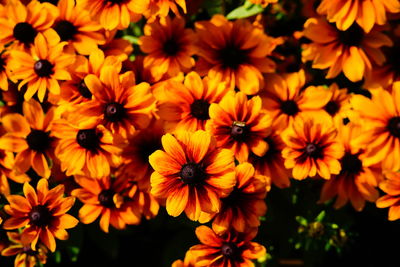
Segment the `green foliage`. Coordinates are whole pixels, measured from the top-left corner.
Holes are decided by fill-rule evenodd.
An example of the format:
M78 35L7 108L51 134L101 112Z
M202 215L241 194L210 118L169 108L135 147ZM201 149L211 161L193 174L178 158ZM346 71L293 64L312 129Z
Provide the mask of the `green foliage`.
M226 17L231 20L234 19L238 19L245 18L259 14L263 12L264 10L264 8L260 5L258 5L254 4L247 0L243 5L231 11Z

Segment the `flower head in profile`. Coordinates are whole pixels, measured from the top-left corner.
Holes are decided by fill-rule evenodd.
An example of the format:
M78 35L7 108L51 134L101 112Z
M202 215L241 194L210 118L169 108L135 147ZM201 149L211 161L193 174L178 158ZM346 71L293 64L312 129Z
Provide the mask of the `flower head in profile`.
M379 188L387 194L379 198L376 202L376 206L379 208L389 208L388 219L392 221L400 219L400 175L398 172L389 172L385 174L386 179L379 184Z
M170 134L164 135L161 140L164 150L158 150L149 157L150 164L155 170L151 177L151 194L162 200L166 200L166 207L168 214L175 217L180 215L184 210L189 219L194 220L201 220L202 213L211 214L218 212L221 206L221 198L229 195L235 184L234 160L233 153L226 149L217 149L215 141L210 134L204 131L197 131L193 133L187 132L181 132L175 137Z
M50 251L55 252L56 244L55 238L62 240L68 239L68 234L66 230L74 227L78 224L78 220L67 213L74 204L75 197L63 197L64 193L64 185L59 185L49 191L47 179L40 179L35 190L30 184L26 182L23 187L24 197L19 195L9 195L6 200L10 203L3 208L10 217L3 224L3 229L11 230L25 227L22 232L21 237L21 241L24 246L30 245L31 249L35 251L38 249L37 245L40 240Z

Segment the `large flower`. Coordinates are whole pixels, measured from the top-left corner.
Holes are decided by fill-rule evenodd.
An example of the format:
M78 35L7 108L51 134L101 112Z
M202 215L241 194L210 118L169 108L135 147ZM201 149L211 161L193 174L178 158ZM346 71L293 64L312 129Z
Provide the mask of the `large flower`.
M397 172L389 172L384 175L388 178L381 182L379 186L381 190L387 193L376 201L376 206L379 208L385 208L389 207L388 220L392 221L400 219L400 174Z
M68 197L64 198L64 185L59 185L49 191L47 179L40 179L37 185L37 191L27 182L23 186L24 197L17 195L11 195L6 198L10 204L4 207L5 210L11 217L4 222L3 228L10 230L25 227L22 233L21 240L23 245L30 245L31 249L36 251L38 241L43 242L50 251L54 252L56 247L55 237L61 240L68 240L68 234L65 229L73 228L78 224L78 220L72 216L66 213L74 205L75 197Z
M200 75L208 74L211 79L215 79L225 82L233 90L235 86L245 93L251 95L256 94L263 84L263 78L262 73L273 72L275 68L275 64L271 59L267 58L275 48L277 43L274 39L264 34L263 30L250 24L247 20L238 20L234 22L229 21L224 17L220 15L216 15L209 21L196 22L196 29L199 38L198 43L198 53L200 58L197 64L197 70Z
M221 202L220 198L225 197L232 191L235 184L234 159L232 152L226 149L217 149L211 135L204 131L197 131L193 133L185 132L180 132L176 138L170 134L167 134L162 137L162 143L164 151L158 150L152 154L149 158L150 163L155 171L151 177L151 193L156 197L166 201L166 207L168 214L175 217L179 215L184 211L190 220L197 220L201 219L202 212L207 213L215 213L220 210Z

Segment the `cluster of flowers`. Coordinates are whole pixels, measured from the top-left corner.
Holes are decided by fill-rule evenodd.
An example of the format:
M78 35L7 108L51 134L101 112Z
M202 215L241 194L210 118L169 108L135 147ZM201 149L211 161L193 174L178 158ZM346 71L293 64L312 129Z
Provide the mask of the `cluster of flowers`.
M0 87L2 91L0 154L0 192L7 200L0 218L8 237L0 242L2 256L16 255L15 266L33 266L38 262L45 263L48 251L55 252L57 239L67 240L68 230L79 223L90 224L100 217L100 228L108 233L110 223L116 229L139 224L142 218L150 219L156 216L160 205L165 206L169 215L176 217L184 212L189 219L203 223L211 222L212 227L200 226L195 230L201 244L189 248L184 261L174 261L173 266L253 266L252 260L266 255L265 247L252 241L267 210L264 198L272 185L282 188L290 187L290 179L321 178L325 180L319 201L324 202L336 197L335 208L339 208L350 202L357 211L362 211L366 201L375 202L379 208L390 207L389 220L400 219L400 113L400 28L392 21L400 11L399 0L324 0L314 9L314 0L303 0L304 29L287 36L272 37L267 35L269 20L267 14L231 21L221 15L189 25L188 9L194 14L202 1L164 0L62 0L56 2L6 0L0 7ZM137 43L141 52L134 50L129 38L120 38L123 31L138 20L146 23ZM332 81L339 74L365 89L364 94L355 94ZM294 55L277 52L288 44L303 49L297 63ZM283 9L277 0L259 1L252 2L274 10ZM79 211L79 220L68 213L76 198L83 204ZM313 85L314 69L322 70L326 84ZM11 193L10 179L22 189ZM379 199L378 187L386 194ZM293 63L299 67L292 72Z

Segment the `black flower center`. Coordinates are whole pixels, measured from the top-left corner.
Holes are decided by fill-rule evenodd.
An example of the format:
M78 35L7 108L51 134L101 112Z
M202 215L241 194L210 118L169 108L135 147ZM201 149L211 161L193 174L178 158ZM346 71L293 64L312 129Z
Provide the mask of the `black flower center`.
M111 208L115 207L115 204L113 200L113 197L115 193L113 190L109 189L105 190L104 190L98 195L98 199L101 205L107 208Z
M247 53L245 50L241 49L234 44L227 44L225 47L218 52L219 58L222 64L223 68L237 69L241 64L245 63L248 59Z
M206 120L210 119L209 114L209 108L210 104L206 101L201 99L197 99L199 100L196 100L190 105L191 111L192 116L200 120Z
M64 20L60 20L62 21L57 22L55 26L54 25L54 29L60 37L60 38L62 41L66 41L73 40L75 35L78 33L77 29L71 22Z
M203 167L199 164L195 163L185 163L187 164L183 165L179 174L182 180L185 184L194 185L201 183L206 177L206 174Z
M36 61L34 65L34 70L36 74L40 77L48 77L55 72L53 70L53 66L48 60L44 59L42 59L37 61Z
M91 99L92 98L92 94L86 85L83 79L82 79L78 86L78 90L83 97L89 99Z
M307 155L309 157L316 158L320 158L322 153L321 148L317 145L313 143L308 143L305 148L304 151Z
M359 174L362 170L362 162L358 157L358 155L347 153L344 156L341 161L342 170L343 174L344 172L352 174Z
M125 114L125 110L122 104L121 104L114 102L113 103L109 103L105 106L104 111L104 115L106 120L113 122L121 121L123 118Z
M39 152L43 152L47 149L49 148L51 139L50 141L49 133L47 133L41 130L38 130L32 129L26 139L28 144L31 149Z
M293 100L287 100L281 103L281 108L282 112L290 116L292 116L298 113L299 111L299 109L297 103Z
M26 45L34 44L33 43L35 38L37 34L36 30L33 28L31 24L25 22L21 22L17 24L16 24L13 30L13 35L17 40Z
M86 149L91 150L96 150L99 148L100 142L100 137L98 133L97 133L95 129L87 129L83 130L79 130L77 134L77 141L80 146Z
M333 116L338 112L340 108L337 102L333 101L329 101L325 107L324 106L325 111L326 111L332 116Z
M239 141L243 141L247 138L248 132L248 128L245 123L246 122L239 122L235 121L232 126L231 129L231 135L234 140Z
M176 41L172 38L166 40L163 46L163 52L169 56L174 56L179 52L180 48Z
M48 208L42 205L38 205L38 206L33 207L28 216L30 220L30 223L36 226L40 227L49 225L50 222L52 218L52 215Z
M221 253L222 253L224 257L231 258L235 258L237 257L239 253L239 250L235 243L230 242L226 242L228 243L224 243L221 248Z
M389 120L387 127L391 135L396 137L399 138L400 138L400 117L394 117Z
M362 28L355 23L353 23L353 25L348 29L349 30L343 31L338 30L339 35L338 37L341 43L347 46L360 46L364 37L364 32Z

